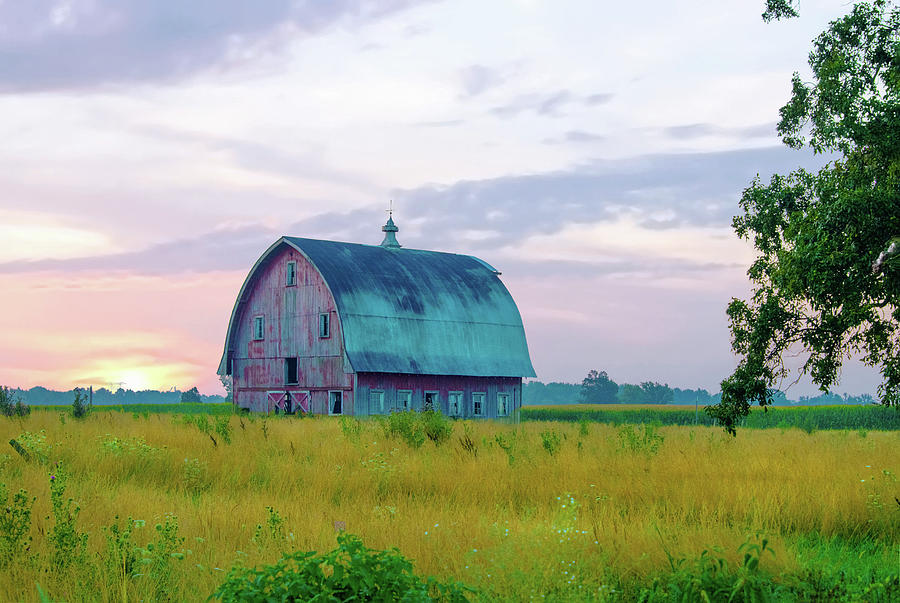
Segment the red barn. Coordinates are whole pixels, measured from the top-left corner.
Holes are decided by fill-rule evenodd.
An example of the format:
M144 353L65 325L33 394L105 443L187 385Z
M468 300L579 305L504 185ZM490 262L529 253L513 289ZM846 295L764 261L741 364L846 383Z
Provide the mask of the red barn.
M495 418L510 415L522 406L522 378L534 376L520 315L514 301L493 267L473 256L401 248L396 239L397 228L391 218L383 228L385 241L376 246L282 236L257 260L243 284L232 313L218 374L233 376L234 404L244 409L263 412L277 410L363 416L388 413L393 410L433 408L451 416Z

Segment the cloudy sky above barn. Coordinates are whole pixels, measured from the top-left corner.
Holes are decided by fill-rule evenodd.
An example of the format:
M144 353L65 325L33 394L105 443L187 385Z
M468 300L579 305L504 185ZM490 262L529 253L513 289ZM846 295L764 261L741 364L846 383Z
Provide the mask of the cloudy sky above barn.
M729 229L741 191L754 177L822 164L824 159L782 147L775 130L779 107L788 99L791 72L805 73L811 39L847 8L844 0L806 2L801 20L765 25L760 18L764 0L614 3L572 0L423 1L399 0L145 2L136 0L0 1L0 251L0 383L19 386L199 387L210 394L221 389L215 374L234 297L254 260L281 234L378 244L390 199L404 246L474 254L499 268L522 313L539 379L578 381L593 367L621 382L653 380L714 391L734 366L724 309L730 298L748 293L745 272L754 252ZM873 392L877 382L869 370L848 365L839 391ZM812 393L802 381L793 392Z

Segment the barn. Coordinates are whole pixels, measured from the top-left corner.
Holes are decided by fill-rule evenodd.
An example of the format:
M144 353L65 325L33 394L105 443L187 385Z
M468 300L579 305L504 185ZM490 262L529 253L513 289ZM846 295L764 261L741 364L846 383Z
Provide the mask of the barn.
M319 414L363 416L432 408L450 416L492 418L514 415L522 404L522 378L534 376L521 317L511 296L492 266L473 256L404 248L396 240L397 227L389 216L380 246L282 236L255 263L243 284L231 314L218 374L232 376L234 403L242 409L259 412L310 412Z

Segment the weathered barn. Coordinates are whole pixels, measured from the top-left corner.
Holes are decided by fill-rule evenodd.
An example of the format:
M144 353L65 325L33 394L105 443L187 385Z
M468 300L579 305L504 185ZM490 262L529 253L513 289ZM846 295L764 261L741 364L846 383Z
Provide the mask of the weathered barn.
M397 228L389 217L381 246L288 237L279 238L255 263L240 290L230 321L218 374L232 376L234 401L241 408L268 413L275 410L358 415L386 414L393 410L433 408L451 416L492 418L511 415L522 406L522 378L534 376L520 313L494 267L473 256L401 248L395 237Z

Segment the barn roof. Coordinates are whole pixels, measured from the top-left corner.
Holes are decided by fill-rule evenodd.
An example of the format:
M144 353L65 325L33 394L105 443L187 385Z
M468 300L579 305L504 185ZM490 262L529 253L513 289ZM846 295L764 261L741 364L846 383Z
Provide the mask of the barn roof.
M354 371L417 374L534 377L521 318L515 303L493 267L475 257L448 253L290 237L283 237L265 253L248 276L245 290L266 257L285 244L301 252L320 273L333 295L342 329L347 357ZM233 314L220 372L224 374L225 362L241 301L240 296Z

